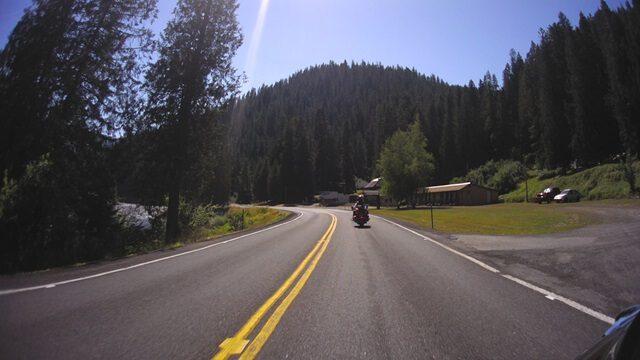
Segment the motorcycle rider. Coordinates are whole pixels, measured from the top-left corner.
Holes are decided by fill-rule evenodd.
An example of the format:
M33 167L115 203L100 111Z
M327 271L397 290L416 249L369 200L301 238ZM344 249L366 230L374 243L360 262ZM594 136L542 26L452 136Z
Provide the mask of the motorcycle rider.
M358 195L358 197L356 203L352 206L353 214L354 219L356 215L356 212L360 209L364 209L366 210L368 206L367 205L365 201L365 199L363 195Z

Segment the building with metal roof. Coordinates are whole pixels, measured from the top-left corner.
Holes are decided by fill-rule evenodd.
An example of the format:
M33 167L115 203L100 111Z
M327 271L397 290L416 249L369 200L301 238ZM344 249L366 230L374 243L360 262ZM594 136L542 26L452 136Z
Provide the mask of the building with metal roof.
M397 201L392 198L393 197L386 196L380 192L380 182L381 178L375 178L365 186L363 192L366 202L371 205L376 206L378 209L382 206L388 207L389 206L397 206Z
M426 187L418 190L418 204L424 205L428 204L439 205L461 205L465 206L490 204L498 202L498 191L493 189L474 184L470 182L463 183Z

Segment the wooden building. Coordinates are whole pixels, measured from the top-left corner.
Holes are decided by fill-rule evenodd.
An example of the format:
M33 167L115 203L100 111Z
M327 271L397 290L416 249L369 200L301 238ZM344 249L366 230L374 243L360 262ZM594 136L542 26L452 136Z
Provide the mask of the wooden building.
M391 197L385 196L385 194L380 193L380 182L381 178L375 178L365 186L363 191L366 203L372 206L376 206L377 208L384 207L393 207L397 206L397 201Z
M498 202L498 191L468 182L464 183L425 187L418 190L418 205L425 205L430 204L437 205L461 205L465 206L490 204Z

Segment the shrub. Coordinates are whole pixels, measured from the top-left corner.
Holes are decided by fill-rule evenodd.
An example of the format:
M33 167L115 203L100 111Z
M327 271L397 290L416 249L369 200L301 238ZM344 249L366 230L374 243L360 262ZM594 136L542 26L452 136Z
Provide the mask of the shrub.
M550 169L541 170L540 173L537 178L539 180L544 180L553 178L564 175L564 171L562 169L558 168L559 169L548 170Z
M226 215L215 215L210 219L209 224L208 224L210 228L215 228L213 229L220 227L224 225L229 221Z
M460 182L469 181L479 185L484 186L498 190L501 195L515 190L521 180L526 174L526 168L520 162L507 160L497 161L490 160L484 165L470 171L466 176L452 179L452 182Z
M114 187L108 172L85 153L75 153L71 155L63 152L56 157L46 154L26 166L23 174L13 179L5 174L0 185L2 189L0 193L0 272L7 272L34 270L101 258L105 253L117 250L118 244L111 239L115 228L113 219ZM72 148L63 150L71 152Z
M228 214L229 223L232 229L232 230L236 231L244 229L246 224L245 223L245 217L244 210L240 211L230 211Z
M141 212L145 212L148 217L148 222L141 221L140 217L134 215L121 212L116 213L115 218L116 228L113 235L114 249L109 253L104 254L107 257L117 257L146 252L158 249L164 247L164 236L166 228L166 207L152 206L144 207L138 204L138 216Z

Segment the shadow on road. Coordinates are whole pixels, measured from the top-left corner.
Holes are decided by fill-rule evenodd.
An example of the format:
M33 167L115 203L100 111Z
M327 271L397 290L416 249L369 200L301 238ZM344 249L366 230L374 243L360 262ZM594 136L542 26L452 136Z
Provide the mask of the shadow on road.
M360 225L355 225L354 228L359 229L370 229L371 227L370 225L358 226Z

